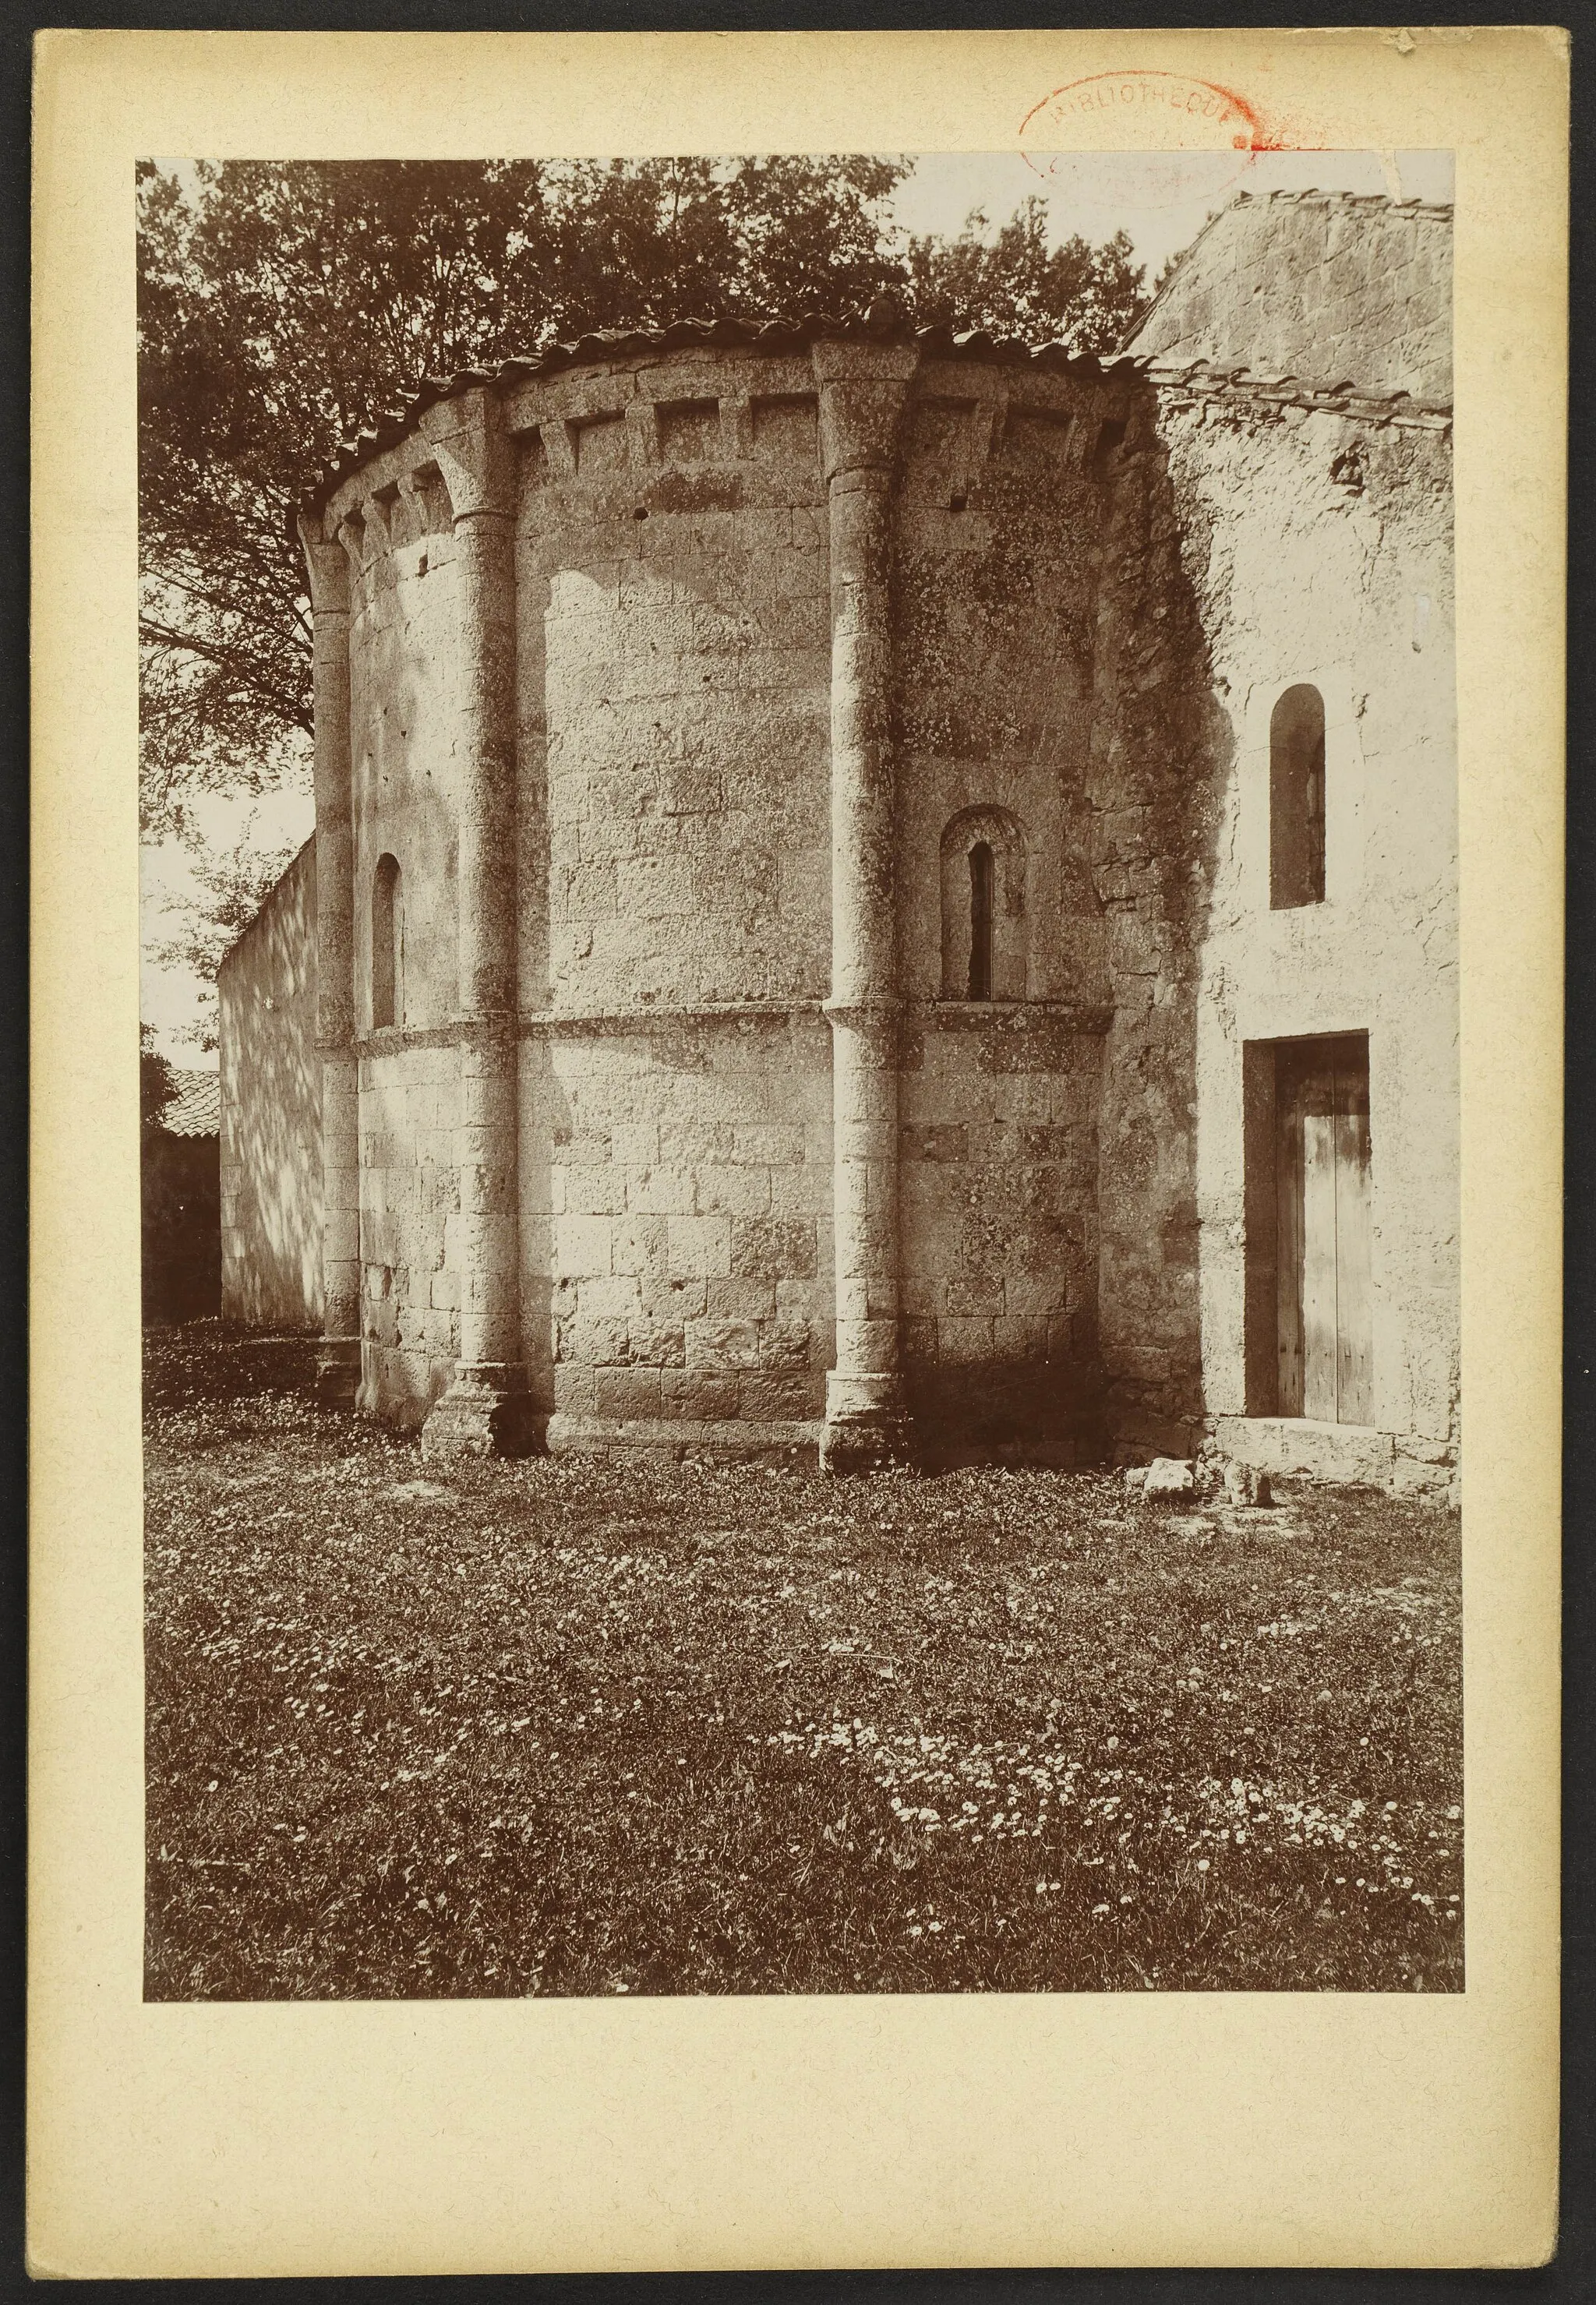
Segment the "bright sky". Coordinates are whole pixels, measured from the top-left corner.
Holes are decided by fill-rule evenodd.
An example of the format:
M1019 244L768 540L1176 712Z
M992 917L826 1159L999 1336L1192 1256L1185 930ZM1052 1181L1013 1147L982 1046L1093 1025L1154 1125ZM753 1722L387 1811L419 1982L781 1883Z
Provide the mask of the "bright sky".
M1452 200L1453 169L1451 152L1260 152L1189 149L1176 152L1094 152L1024 157L1017 153L921 154L892 204L895 219L909 233L955 235L973 208L984 210L992 234L1033 193L1047 199L1053 242L1078 234L1096 243L1125 228L1150 283L1168 256L1189 244L1211 212L1240 191L1318 189L1385 193L1396 199ZM207 839L215 847L230 847L248 832L264 851L301 842L312 830L313 812L308 791L253 803L205 802L200 814ZM157 969L146 957L142 983L142 1015L163 1053L181 1066L213 1067L216 1060L178 1036L200 1013L201 988L188 972ZM172 931L162 907L192 885L187 859L175 843L142 853L142 932L147 943Z
M1178 151L1091 152L1027 157L1011 153L921 155L895 201L898 220L913 234L957 234L972 208L983 208L994 230L1034 192L1048 200L1050 235L1055 243L1077 234L1096 243L1125 228L1151 280L1167 257L1191 242L1211 211L1238 193L1317 188L1450 201L1454 168L1450 151L1392 153L1300 151L1244 153L1188 149Z

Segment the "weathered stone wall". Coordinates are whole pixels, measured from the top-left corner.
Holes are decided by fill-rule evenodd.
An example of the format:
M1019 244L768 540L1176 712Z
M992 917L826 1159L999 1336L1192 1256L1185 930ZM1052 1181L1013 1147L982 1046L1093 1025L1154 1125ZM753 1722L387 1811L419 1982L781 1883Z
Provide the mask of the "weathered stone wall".
M808 360L697 355L570 371L522 401L517 561L522 877L519 933L523 1042L520 1122L523 1347L533 1399L554 1414L549 1445L787 1446L798 1428L811 1447L831 1351L828 1047L818 1013L829 968L828 643L825 510L813 370Z
M530 1377L537 1399L556 1412L548 1436L553 1449L626 1442L658 1448L814 1449L832 1350L829 1034L818 1012L703 1016L556 1025L523 1042L522 1166L523 1282Z
M1110 1020L1104 1043L1098 1120L1099 1339L1106 1433L1123 1456L1188 1452L1202 1415L1195 1149L1197 980L1218 828L1218 795L1229 736L1210 687L1206 640L1184 566L1156 396L1139 396L1115 463L1097 607L1091 753L1086 778L1092 882L1106 921Z
M418 1033L412 1045L368 1049L359 1060L361 1286L361 1373L360 1406L388 1412L403 1423L418 1424L444 1389L457 1349L460 1277L448 1231L458 1216L459 1189L454 1140L459 1106L459 1059L452 1045Z
M220 964L217 975L222 1117L220 1158L223 1316L258 1328L295 1330L316 1328L322 1315L321 1067L316 1046L318 966L315 842L307 843Z
M526 817L546 829L548 889L529 874L521 918L522 1003L578 1013L822 998L829 965L827 740L830 669L824 492L818 455L815 378L809 361L699 359L569 373L540 389L535 427L522 433L517 571L522 785L542 785Z
M1371 396L1405 391L1416 404L1451 405L1452 229L1449 207L1311 191L1237 198L1208 225L1135 333L1134 350L1167 361L1206 360L1323 387L1349 382Z
M1235 735L1201 960L1196 1129L1206 1406L1234 1447L1281 1458L1315 1443L1306 1432L1235 1428L1246 1413L1243 1049L1247 1042L1366 1031L1369 1036L1373 1229L1373 1434L1363 1446L1367 1463L1400 1486L1445 1485L1456 1461L1459 1394L1457 884L1450 453L1445 429L1288 406L1244 408L1165 391L1162 419L1184 563L1210 642L1212 681ZM1302 682L1319 688L1327 710L1325 901L1271 911L1269 877L1269 716L1282 691Z
M913 1397L925 1433L1069 1462L1096 1442L1096 1131L1100 1045L1109 991L1105 919L1091 878L1086 771L1091 745L1097 583L1113 465L1102 426L1124 423L1125 391L1059 378L1027 380L1023 394L989 373L977 392L955 363L930 364L916 381L899 498L896 584L900 983L908 1007L900 1043L904 1304ZM1004 878L1013 923L1011 998L971 1002L957 965L970 941L964 839L943 872L949 832L969 812L974 832L1010 841Z
M378 486L340 531L351 560L350 700L353 830L353 1008L359 1053L361 1405L418 1422L445 1385L457 1345L459 1281L448 1257L447 1224L460 1204L454 1135L458 1106L459 1060L447 1025L457 1007L456 816L460 708L459 591L447 495L426 460ZM373 1026L373 919L378 863L387 855L400 866L395 930L395 1024Z
M811 327L625 340L456 387L344 470L311 517L348 555L353 1063L358 1058L361 1399L407 1417L438 1401L480 1435L482 1401L516 1390L552 1446L808 1448L852 1416L889 1449L904 1394L935 1447L1052 1458L1185 1449L1245 1403L1240 1066L1244 1041L1366 1028L1374 1053L1382 1433L1447 1456L1456 1427L1456 1154L1447 481L1439 433L1369 400L1308 408L1160 366L1154 376L908 336L889 325L831 342ZM1393 361L1419 378L1443 312L1429 212L1395 211L1348 257L1345 206L1262 203L1208 235L1152 319L1240 361L1295 312L1353 311L1383 264L1413 309ZM1267 912L1267 715L1281 685L1319 681L1331 719L1331 889L1316 919ZM395 1023L373 1018L373 888L384 856L399 863ZM979 846L996 906L989 998L969 977ZM1284 222L1257 301L1240 251L1277 207ZM322 571L331 667L338 589Z

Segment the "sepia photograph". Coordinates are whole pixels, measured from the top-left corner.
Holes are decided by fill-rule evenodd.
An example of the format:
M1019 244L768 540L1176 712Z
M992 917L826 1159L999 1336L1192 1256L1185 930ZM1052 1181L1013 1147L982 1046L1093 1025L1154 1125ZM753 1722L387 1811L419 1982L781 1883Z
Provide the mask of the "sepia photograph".
M1458 763L1453 611L1452 156L1445 150L1048 150L490 160L146 159L137 173L147 2003L780 1995L1461 1994L1464 1988Z

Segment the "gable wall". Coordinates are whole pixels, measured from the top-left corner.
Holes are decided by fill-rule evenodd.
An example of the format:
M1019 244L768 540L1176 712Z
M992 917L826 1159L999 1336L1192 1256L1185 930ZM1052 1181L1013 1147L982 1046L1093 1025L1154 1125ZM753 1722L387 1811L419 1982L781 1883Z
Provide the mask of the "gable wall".
M255 1328L307 1331L319 1324L322 1310L321 1075L317 1046L316 855L314 839L305 845L218 968L221 1107L220 1172L223 1316Z

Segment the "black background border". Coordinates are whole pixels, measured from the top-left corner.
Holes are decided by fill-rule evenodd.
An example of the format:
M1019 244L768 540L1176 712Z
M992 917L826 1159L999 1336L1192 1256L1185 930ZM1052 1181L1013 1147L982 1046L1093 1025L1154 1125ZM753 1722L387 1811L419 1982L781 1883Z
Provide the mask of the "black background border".
M1592 1560L1592 1463L1596 1461L1596 790L1587 733L1596 714L1596 543L1591 535L1592 445L1579 414L1594 402L1592 240L1596 237L1595 99L1586 53L1596 19L1586 3L1558 13L1574 34L1564 1417L1565 1654L1563 2135L1561 2241L1556 2260L1524 2273L1087 2270L502 2276L74 2284L74 2293L218 2305L249 2289L251 2305L330 2305L336 2294L439 2305L523 2297L529 2305L1449 2305L1482 2295L1596 2301L1596 2040L1592 2037L1592 1975L1596 1969L1596 1767L1592 1766L1592 1661L1596 1657L1596 1560ZM0 1282L16 1319L0 1325L0 2294L31 2288L23 2270L29 177L32 34L42 28L263 30L1211 30L1391 23L1384 13L1240 4L1209 12L1171 1L1110 9L1028 4L891 4L891 0L319 0L318 5L145 0L141 6L0 0ZM1545 23L1549 12L1492 3L1480 11L1429 4L1424 21L1438 25Z

